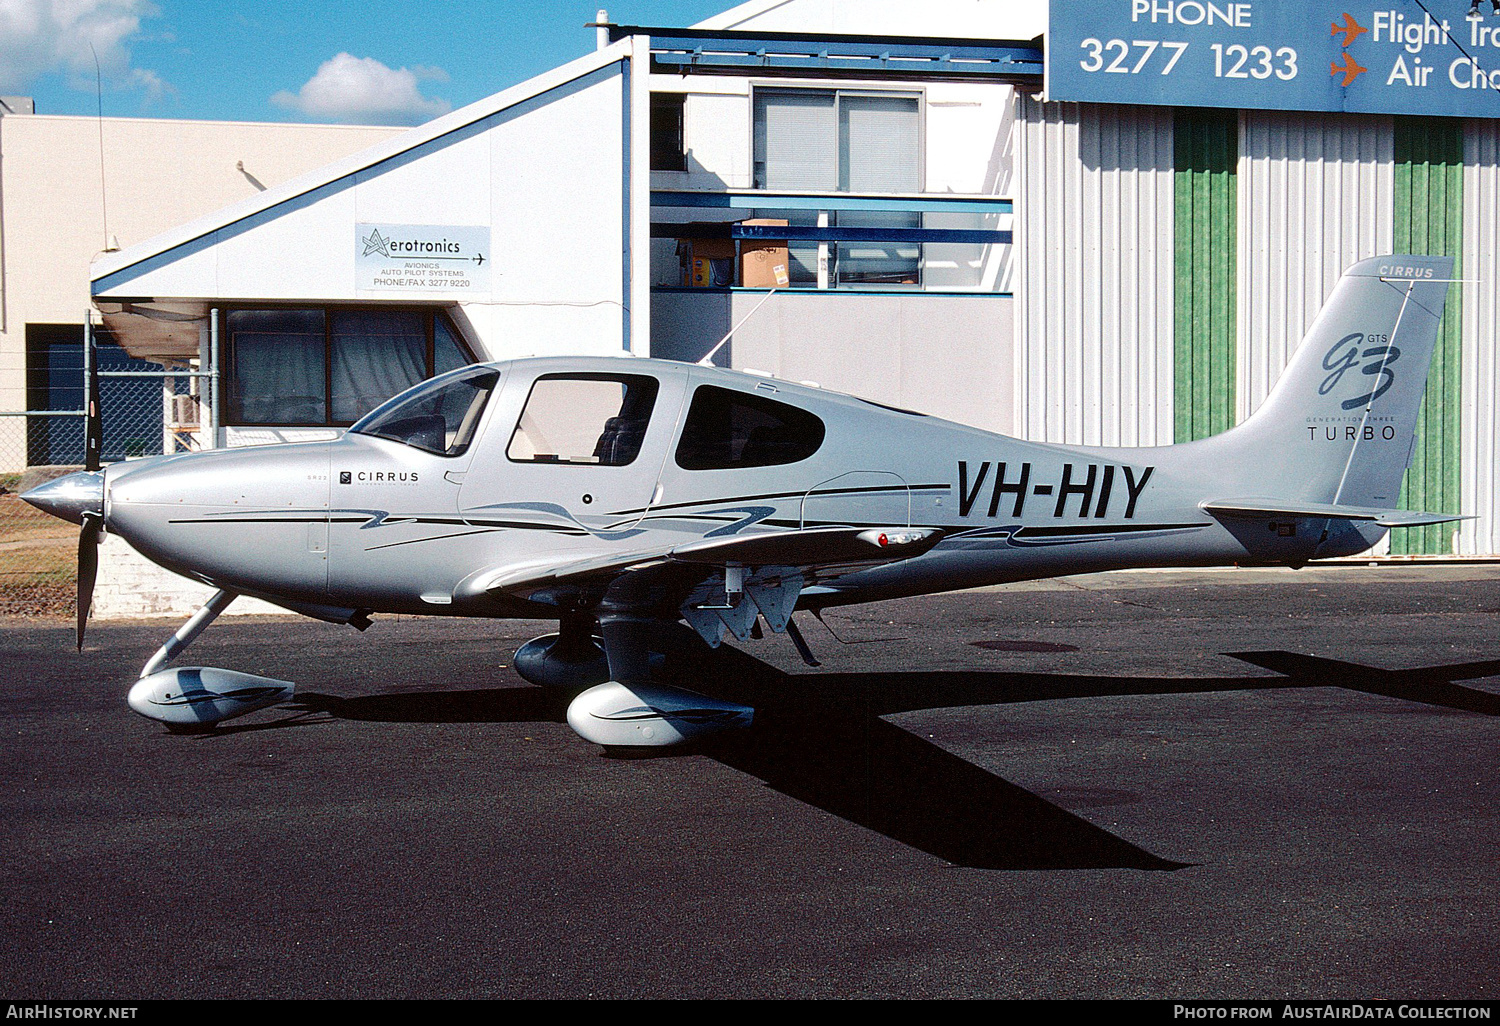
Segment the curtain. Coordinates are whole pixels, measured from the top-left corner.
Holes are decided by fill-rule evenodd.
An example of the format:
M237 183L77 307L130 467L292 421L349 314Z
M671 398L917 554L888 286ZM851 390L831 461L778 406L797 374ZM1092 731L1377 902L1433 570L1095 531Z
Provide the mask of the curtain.
M322 424L327 422L325 369L324 316L322 310L245 310L231 312L226 319L231 353L230 367L231 381L228 391L228 421L249 424Z
M331 314L331 358L332 420L337 423L355 421L387 399L422 381L426 376L426 341L425 314L414 310L333 310Z

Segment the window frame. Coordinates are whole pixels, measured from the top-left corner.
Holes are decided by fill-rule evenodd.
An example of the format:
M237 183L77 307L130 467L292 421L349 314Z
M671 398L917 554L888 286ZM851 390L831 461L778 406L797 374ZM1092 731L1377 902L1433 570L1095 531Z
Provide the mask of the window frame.
M337 312L417 312L422 314L425 337L425 381L437 376L435 361L436 323L440 317L469 364L479 363L472 345L443 306L412 304L330 303L318 304L289 303L240 303L219 308L216 327L221 340L219 386L216 399L221 415L219 423L224 427L247 428L348 428L365 416L352 420L334 420L333 415L333 314ZM251 421L230 415L234 409L230 401L237 385L234 355L234 338L229 329L229 318L231 314L245 311L322 312L323 318L324 418L322 422L304 421Z
M823 194L880 195L852 192L842 187L848 175L842 140L842 100L846 97L867 97L913 99L917 105L917 188L914 193L889 193L893 196L925 194L927 186L927 130L928 100L926 87L919 85L891 88L885 83L830 83L826 80L752 80L749 91L748 148L750 159L752 190L765 193L766 202L752 212L755 217L779 217L787 215L775 206L776 195L804 190L771 190L764 185L757 145L757 125L758 95L764 93L832 94L834 101L834 188ZM926 291L926 246L918 242L914 283L882 283L840 282L839 277L840 250L842 245L859 245L826 242L808 244L815 248L814 268L827 269L815 271L816 280L811 284L803 281L790 287L807 291ZM838 211L830 211L829 227L838 225ZM925 223L925 216L918 214L918 227Z
M664 381L653 374L629 372L557 371L537 375L530 383L525 399L515 414L515 420L506 438L505 454L508 464L545 467L620 468L629 467L637 461L645 449L645 441L652 431L657 415L657 404L662 394ZM629 388L636 382L651 382L651 388L645 426L640 444L628 460L620 463L593 462L585 460L552 460L514 457L512 450L538 386L547 381L599 381L617 383Z
M834 100L835 157L835 182L842 183L845 178L844 156L841 142L837 137L841 122L841 96L915 99L917 104L917 195L926 192L927 160L927 90L919 85L894 89L878 85L844 84L831 84L826 80L759 80L750 82L750 107L748 148L753 191L784 191L767 189L761 182L756 146L756 125L757 95L765 92L833 94ZM850 192L836 184L829 194Z
M824 418L802 406L759 391L733 388L707 380L693 385L686 399L685 408L672 450L672 462L679 470L689 473L724 471L740 472L763 469L778 470L805 462L819 455L828 439L828 425ZM723 401L736 402L753 411L760 405L762 414L769 414L765 407L789 409L796 417L781 417L782 422L798 427L793 421L801 420L817 425L818 439L807 452L795 459L770 462L731 462L720 465L701 465L701 459L683 463L683 451L700 397L707 401L720 401L719 397L707 393L720 393ZM746 446L741 446L742 455Z

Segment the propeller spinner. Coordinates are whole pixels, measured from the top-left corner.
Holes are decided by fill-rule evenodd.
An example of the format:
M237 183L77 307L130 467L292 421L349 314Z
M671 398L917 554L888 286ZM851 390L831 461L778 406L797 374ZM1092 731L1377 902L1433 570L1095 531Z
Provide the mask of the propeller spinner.
M77 615L76 638L80 652L97 574L98 558L97 549L104 527L105 471L83 471L60 477L31 489L19 496L25 501L49 514L81 525L78 548Z

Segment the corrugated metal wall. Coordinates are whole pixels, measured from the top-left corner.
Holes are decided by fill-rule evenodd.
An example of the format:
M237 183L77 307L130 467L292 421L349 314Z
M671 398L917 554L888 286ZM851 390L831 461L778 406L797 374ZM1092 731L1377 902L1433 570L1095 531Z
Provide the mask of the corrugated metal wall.
M1398 252L1446 254L1456 257L1454 277L1463 278L1463 126L1456 118L1397 118L1394 128L1394 249ZM1461 472L1460 433L1462 373L1462 303L1451 294L1443 315L1417 425L1418 437L1399 500L1403 508L1459 513ZM1452 523L1392 531L1389 550L1393 555L1453 554L1455 527Z
M1159 444L1221 430L1213 396L1227 392L1222 381L1198 397L1204 369L1212 382L1216 364L1183 366L1221 336L1235 342L1234 421L1244 420L1264 399L1342 272L1359 259L1395 252L1453 252L1469 282L1451 296L1428 395L1463 399L1432 404L1425 416L1408 506L1479 514L1460 528L1460 554L1500 554L1500 293L1500 122L1246 111L1238 115L1237 173L1225 195L1238 195L1232 218L1214 207L1214 156L1210 128L1165 109L1047 104L1021 96L1017 152L1016 431L1026 438L1084 444ZM1394 533L1392 553L1452 552L1451 525ZM1233 289L1236 331L1221 334L1213 327L1213 303ZM1231 263L1213 249L1232 230L1236 257Z
M1173 113L1160 108L1042 103L1020 95L1016 223L1017 249L1016 432L1029 439L1079 444L1154 445L1173 440Z
M1391 252L1393 196L1391 117L1246 111L1241 118L1240 143L1238 331L1239 335L1238 420L1243 420L1260 405L1343 271L1357 260Z
M1461 510L1479 517L1460 526L1461 553L1470 554L1500 554L1500 423L1496 410L1500 395L1500 364L1495 355L1500 336L1500 120L1469 120L1464 125L1464 173L1463 278L1470 280L1448 296L1451 304L1461 299L1463 322L1463 370L1461 444L1462 455Z
M1237 239L1237 162L1239 123L1237 111L1184 109L1175 114L1175 297L1174 320L1175 350L1175 440L1179 442L1207 437L1227 430L1235 424Z

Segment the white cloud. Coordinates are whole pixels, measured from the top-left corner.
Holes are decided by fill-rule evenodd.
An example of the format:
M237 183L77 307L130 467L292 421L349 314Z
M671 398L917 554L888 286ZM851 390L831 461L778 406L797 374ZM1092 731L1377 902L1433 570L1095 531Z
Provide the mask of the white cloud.
M151 100L172 88L153 71L132 67L131 56L126 44L140 33L141 18L159 16L159 10L148 0L0 0L0 92L23 92L34 79L58 71L66 72L70 87L92 91L95 84L95 53L104 79L114 89L143 89Z
M318 120L357 123L416 124L448 112L452 106L446 99L423 97L418 83L422 80L446 81L448 76L439 68L418 66L393 70L374 58L357 58L346 52L341 52L321 65L315 75L295 93L283 89L271 97L271 102Z

